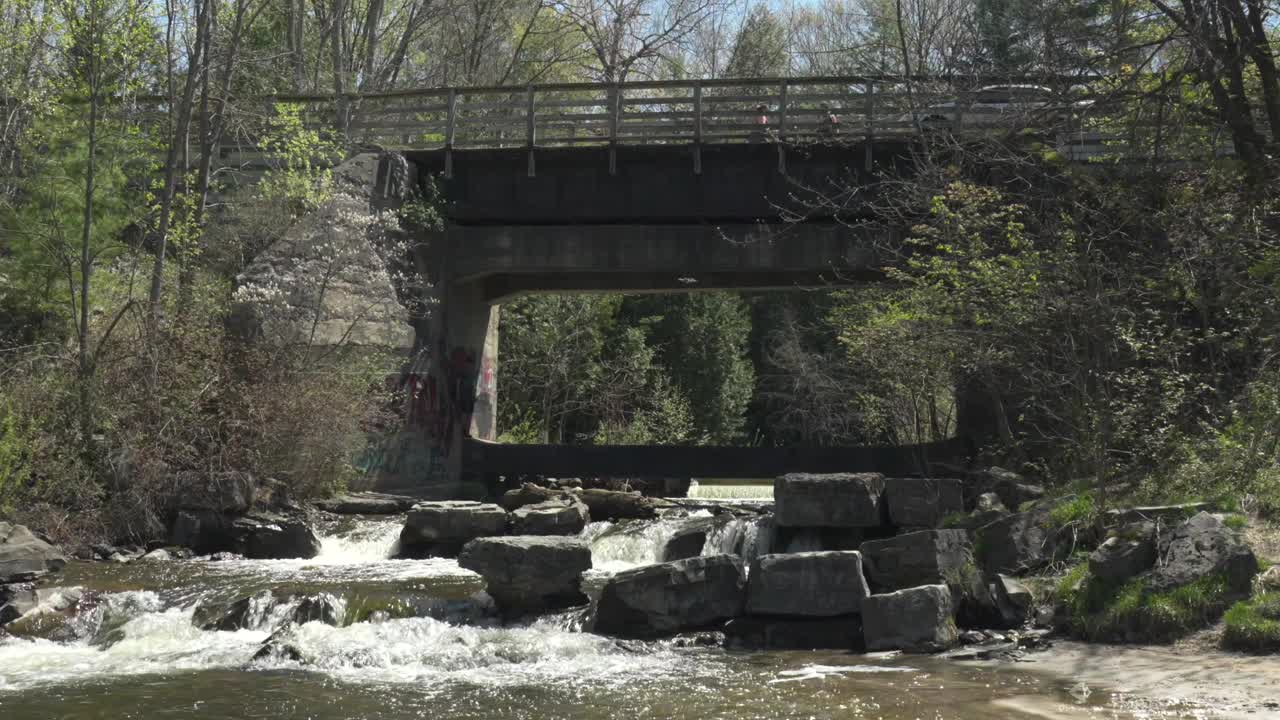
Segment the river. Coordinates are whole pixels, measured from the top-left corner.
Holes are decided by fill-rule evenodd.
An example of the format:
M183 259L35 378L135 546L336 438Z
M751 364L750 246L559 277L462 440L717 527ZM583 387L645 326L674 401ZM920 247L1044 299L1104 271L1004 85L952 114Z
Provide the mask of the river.
M401 523L399 518L343 520L325 528L321 555L308 561L195 560L129 564L73 563L61 574L60 585L83 589L82 609L68 620L50 623L44 639L0 637L0 719L147 718L477 719L800 718L861 718L885 720L961 720L995 718L1215 718L1205 705L1108 690L1095 675L1085 684L1069 671L1037 671L1035 663L969 663L896 654L858 655L835 652L744 652L664 642L617 641L579 631L580 613L562 613L517 626L501 626L492 618L480 578L449 560L390 560ZM592 544L595 569L584 584L597 585L607 573L653 560L656 546L674 520L622 526L595 522L583 532ZM199 607L257 594L247 628L203 631L192 621ZM748 519L709 537L706 552L734 549L748 556L769 549ZM299 602L288 597L325 597L336 610L341 626L287 620ZM272 633L291 648L290 653L258 653Z

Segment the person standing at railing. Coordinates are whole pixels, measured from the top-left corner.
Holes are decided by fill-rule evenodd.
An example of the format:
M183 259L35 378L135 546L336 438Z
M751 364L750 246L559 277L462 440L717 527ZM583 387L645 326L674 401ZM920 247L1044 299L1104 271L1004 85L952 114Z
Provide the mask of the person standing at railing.
M752 130L747 140L752 143L762 143L770 140L769 115L769 110L767 105L763 104L756 105L756 116L754 122L758 127Z
M820 106L823 112L823 116L818 131L819 138L825 142L831 142L837 139L840 131L840 118L833 112L828 104L824 103Z

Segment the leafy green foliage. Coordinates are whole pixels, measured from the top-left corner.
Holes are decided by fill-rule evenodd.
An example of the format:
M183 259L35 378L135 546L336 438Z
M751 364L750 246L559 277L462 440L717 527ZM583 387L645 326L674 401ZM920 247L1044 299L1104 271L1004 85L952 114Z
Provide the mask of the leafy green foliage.
M277 104L262 143L275 165L259 182L258 191L261 196L272 196L283 198L292 211L295 219L302 214L317 207L332 194L333 177L330 167L334 160L342 155L341 147L331 134L309 126L303 122L303 106L295 104Z
M1280 593L1270 592L1260 594L1249 600L1238 602L1229 609L1223 617L1225 628L1223 639L1224 645L1230 649L1257 652L1273 652L1280 651Z

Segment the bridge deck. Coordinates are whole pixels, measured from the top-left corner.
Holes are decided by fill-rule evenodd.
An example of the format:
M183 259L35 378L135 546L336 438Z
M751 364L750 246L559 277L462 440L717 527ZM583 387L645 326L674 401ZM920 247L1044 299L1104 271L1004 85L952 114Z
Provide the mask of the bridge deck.
M605 445L590 446L501 444L469 439L463 445L465 467L471 472L507 475L544 475L554 477L667 477L677 472L684 476L699 478L767 478L790 472L880 472L890 475L921 475L926 463L961 464L968 455L968 443L956 440L925 445L896 447L777 447L637 446Z

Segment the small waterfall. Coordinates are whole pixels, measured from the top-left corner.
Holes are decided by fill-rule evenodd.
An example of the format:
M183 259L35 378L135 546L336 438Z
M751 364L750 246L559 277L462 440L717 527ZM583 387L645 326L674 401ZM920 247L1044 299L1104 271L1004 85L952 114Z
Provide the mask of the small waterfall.
M748 564L757 557L772 552L773 536L773 523L769 517L738 517L721 524L717 524L709 531L701 555L731 554L739 556Z
M719 500L747 499L752 500L771 500L773 496L773 482L759 482L755 483L742 481L724 482L700 482L696 480L691 483L687 494L688 498Z
M707 510L700 510L687 514L671 515L648 521L592 522L579 535L591 545L594 569L593 575L606 575L642 565L662 562L665 545L678 533L692 527L705 528L706 536L701 552L705 556L723 554L737 555L749 564L754 558L772 551L773 527L771 519L765 516L717 517Z
M345 527L334 534L320 535L321 545L319 554L309 562L315 564L338 565L356 564L383 561L393 557L397 551L400 533L404 522L397 518L360 522L351 527Z
M653 521L627 521L616 523L604 521L590 523L579 535L590 543L594 570L616 572L641 565L659 562L664 544L680 526L683 519L661 518Z

